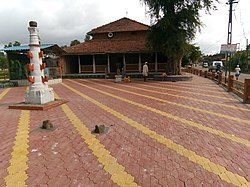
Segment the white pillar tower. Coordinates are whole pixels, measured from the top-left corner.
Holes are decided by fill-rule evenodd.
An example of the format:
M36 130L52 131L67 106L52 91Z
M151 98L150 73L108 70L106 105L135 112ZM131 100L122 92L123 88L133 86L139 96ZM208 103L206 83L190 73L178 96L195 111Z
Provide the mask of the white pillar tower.
M27 65L27 69L30 71L30 75L28 78L29 82L31 82L29 89L25 94L25 103L34 104L43 104L54 101L54 96L53 89L48 87L48 76L44 76L44 69L46 66L46 64L42 62L43 53L44 52L40 50L40 43L39 39L37 26L37 22L33 21L31 21L30 20L28 29L30 34L30 41L29 45L30 47L30 51L28 51L27 55L30 59L30 63Z

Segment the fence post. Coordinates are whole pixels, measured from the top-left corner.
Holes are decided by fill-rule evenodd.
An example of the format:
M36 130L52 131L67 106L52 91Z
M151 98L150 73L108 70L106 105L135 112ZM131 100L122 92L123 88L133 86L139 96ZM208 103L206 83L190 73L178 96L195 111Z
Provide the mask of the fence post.
M218 84L221 84L222 80L222 72L219 72L218 77Z
M244 90L243 103L249 103L250 105L250 79L245 79L244 86Z
M209 72L205 71L204 73L204 77L207 78L207 73Z
M199 70L199 75L202 76L202 70Z
M212 72L212 80L216 79L215 78L215 72Z
M233 80L234 76L233 75L229 75L228 78L228 91L232 91L233 85Z

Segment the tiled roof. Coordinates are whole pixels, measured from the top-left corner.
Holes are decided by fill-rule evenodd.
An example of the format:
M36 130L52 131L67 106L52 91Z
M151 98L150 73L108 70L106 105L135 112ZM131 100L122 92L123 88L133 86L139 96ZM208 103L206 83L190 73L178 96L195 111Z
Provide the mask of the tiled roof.
M69 54L75 54L75 53L80 54L84 54L103 53L120 53L127 52L125 53L134 52L147 52L149 51L146 46L146 42L145 39L133 40L109 40L101 39L99 40L93 40L87 41L83 43L67 48L63 49Z
M93 35L93 39L77 45L69 47L63 49L69 54L84 54L105 53L119 53L142 52L147 52L149 51L146 46L146 32L149 30L150 26L135 21L127 18L121 18L121 19L99 27L94 29L87 34ZM121 33L125 35L119 35L119 37L106 38L98 37L94 37L96 36L105 35L102 33L111 33L109 32L116 33ZM139 35L135 37L125 33L131 33L131 31L136 31Z
M96 28L91 30L88 34L90 35L98 33L119 32L130 31L145 31L149 29L150 28L149 26L138 22L125 17L118 20L102 26Z

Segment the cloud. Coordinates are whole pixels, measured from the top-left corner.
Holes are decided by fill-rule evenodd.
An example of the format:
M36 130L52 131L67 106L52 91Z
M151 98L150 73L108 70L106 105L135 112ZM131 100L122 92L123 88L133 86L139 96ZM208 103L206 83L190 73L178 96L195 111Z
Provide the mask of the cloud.
M201 33L197 33L197 37L196 38L195 43L199 45L203 52L207 54L212 54L219 53L221 44L227 44L228 33L229 11L229 5L224 2L216 5L218 10L211 12L211 15L206 14L202 13L201 21L206 25L201 29ZM249 23L248 8L248 2L244 1L238 1L238 4L234 4L233 8L232 29L232 43L240 43L241 49L246 49L242 46L246 46L246 38L250 38L250 27Z
M138 7L141 8L138 0L136 6L131 6L131 3L135 4L133 0L129 0L125 2L110 0L102 1L94 0L90 1L74 0L35 0L37 1L29 0L13 0L10 2L4 1L1 5L0 16L3 18L0 22L1 26L0 35L0 44L6 44L10 42L19 41L23 44L28 44L28 31L27 29L29 20L34 20L38 22L39 33L43 43L57 43L60 45L69 45L72 40L76 39L80 41L84 41L85 34L93 28L106 24L126 16L126 10L128 13L128 18L131 14L135 20L142 21L144 17L143 11L138 11ZM138 12L142 12L141 16ZM144 18L143 22L145 22Z
M18 41L23 44L27 44L29 39L27 27L30 20L34 20L38 22L39 33L42 43L55 43L59 45L69 45L71 41L76 39L83 42L86 33L92 29L119 19L125 17L132 19L145 24L150 24L150 20L143 5L140 0L128 0L124 1L110 0L101 1L97 0L86 1L80 0L12 0L10 1L1 1L0 16L1 17L0 22L1 27L0 32L0 49L5 44L11 42ZM206 15L202 12L201 20L204 24L204 25L194 42L202 49L204 53L210 53L219 52L220 45L226 43L227 39L228 10L229 6L226 4L220 3L217 11L211 11L211 15ZM234 5L233 28L233 42L238 43L242 43L241 46L245 45L245 38L250 38L250 19L248 15L248 2L240 0L236 8Z

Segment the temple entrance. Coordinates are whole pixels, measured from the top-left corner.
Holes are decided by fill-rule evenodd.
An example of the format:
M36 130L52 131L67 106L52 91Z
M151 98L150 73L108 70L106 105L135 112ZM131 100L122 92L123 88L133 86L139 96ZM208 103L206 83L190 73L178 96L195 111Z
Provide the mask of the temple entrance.
M111 54L110 57L110 72L112 73L116 73L118 68L120 71L121 72L122 72L123 64L123 54Z

